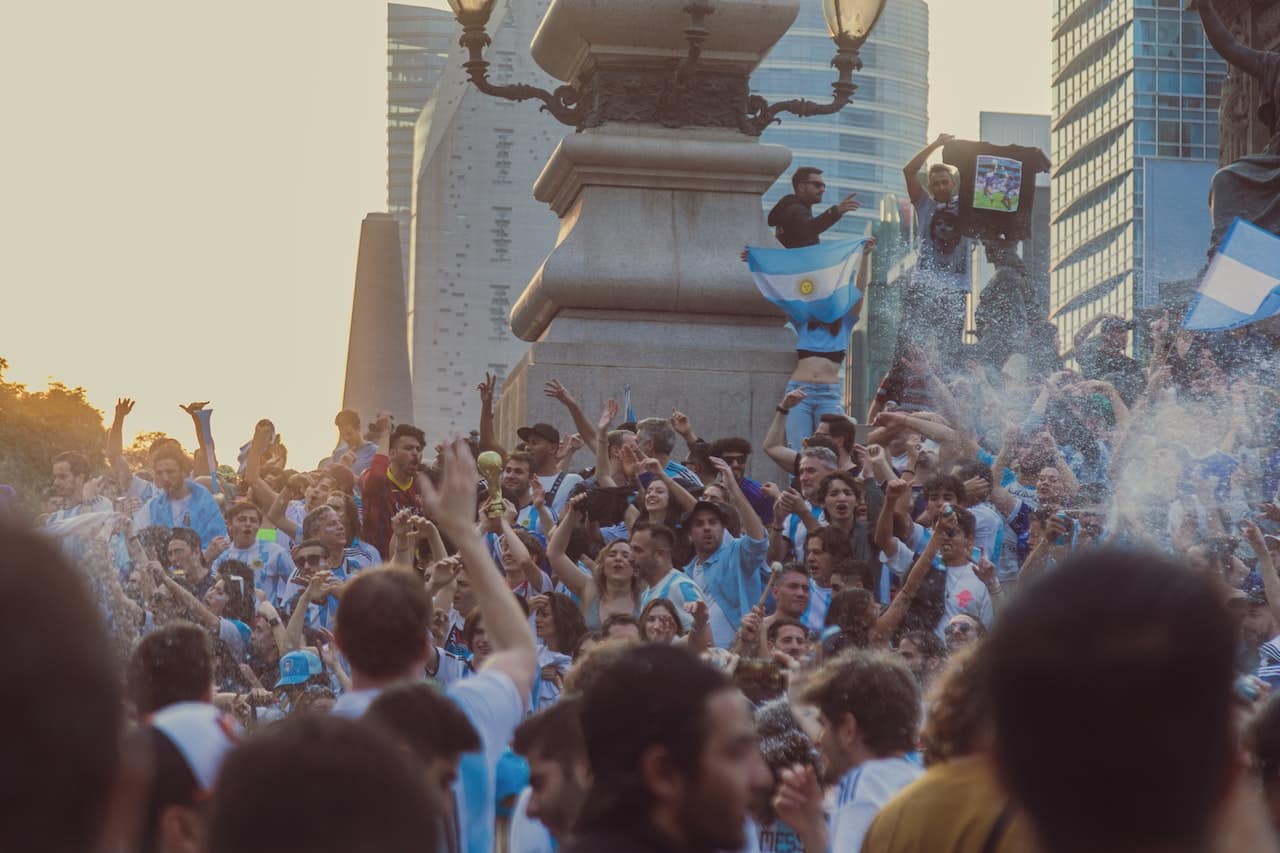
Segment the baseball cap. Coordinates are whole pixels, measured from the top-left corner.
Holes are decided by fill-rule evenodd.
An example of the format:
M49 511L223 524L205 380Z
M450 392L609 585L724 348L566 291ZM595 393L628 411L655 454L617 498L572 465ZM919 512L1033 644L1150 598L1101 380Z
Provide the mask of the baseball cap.
M527 442L535 435L555 444L560 443L560 435L557 429L553 426L546 423L535 423L535 425L523 427L517 430L517 434L520 439Z
M275 685L277 689L284 686L303 684L312 676L323 674L324 670L323 664L320 658L315 652L308 650L295 650L281 657L279 663L280 678Z
M717 503L705 500L698 500L694 505L682 518L682 523L687 523L699 512L704 510L713 512L720 520L722 524L728 525L729 519L724 507Z

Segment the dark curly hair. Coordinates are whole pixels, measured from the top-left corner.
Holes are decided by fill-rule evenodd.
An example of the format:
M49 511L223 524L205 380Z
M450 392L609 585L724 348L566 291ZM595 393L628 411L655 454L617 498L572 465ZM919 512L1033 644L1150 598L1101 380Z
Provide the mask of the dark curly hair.
M829 722L837 725L848 713L854 717L861 738L869 750L880 755L908 752L915 748L921 712L920 693L915 678L900 659L890 653L859 650L846 653L830 660L819 669L801 691L800 701L817 707Z

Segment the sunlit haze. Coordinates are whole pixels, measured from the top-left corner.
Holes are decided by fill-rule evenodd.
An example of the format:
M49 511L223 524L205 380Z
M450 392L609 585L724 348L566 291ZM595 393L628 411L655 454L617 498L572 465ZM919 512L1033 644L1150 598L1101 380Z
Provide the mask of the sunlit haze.
M191 444L190 422L178 404L210 399L222 459L229 462L259 416L274 418L297 466L310 465L333 446L332 418L340 404L358 231L365 213L385 209L385 3L375 0L320 3L285 0L192 4L139 0L112 2L6 2L0 29L0 73L6 81L6 136L0 224L7 238L0 259L7 309L0 313L0 356L10 361L8 378L42 388L49 378L86 387L91 402L108 414L117 395L137 398L128 433L160 428ZM977 134L979 111L1049 112L1050 0L931 0L930 133Z

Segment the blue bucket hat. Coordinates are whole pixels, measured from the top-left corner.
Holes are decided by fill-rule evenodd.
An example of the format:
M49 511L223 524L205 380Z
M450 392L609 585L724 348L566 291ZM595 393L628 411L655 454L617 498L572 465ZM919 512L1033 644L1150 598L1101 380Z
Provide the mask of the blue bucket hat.
M305 683L311 676L324 674L324 667L320 658L315 652L308 650L297 650L288 653L280 658L279 664L280 678L274 687L280 687Z

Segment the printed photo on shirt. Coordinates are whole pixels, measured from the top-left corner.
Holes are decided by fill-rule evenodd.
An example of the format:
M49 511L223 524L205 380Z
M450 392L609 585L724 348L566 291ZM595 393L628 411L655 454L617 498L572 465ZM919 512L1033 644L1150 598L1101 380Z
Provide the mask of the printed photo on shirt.
M1022 165L1020 161L991 155L978 155L975 175L973 208L1011 213L1017 211L1022 187Z

